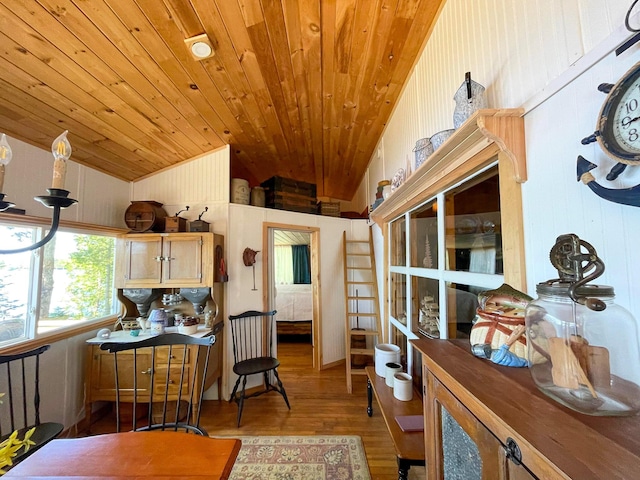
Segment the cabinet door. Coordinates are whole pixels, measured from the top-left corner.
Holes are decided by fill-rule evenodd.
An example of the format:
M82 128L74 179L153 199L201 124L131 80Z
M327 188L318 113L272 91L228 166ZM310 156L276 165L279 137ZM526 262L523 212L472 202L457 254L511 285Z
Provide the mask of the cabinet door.
M92 345L91 382L91 401L103 400L114 401L116 397L115 368L114 354L101 350L99 345ZM134 382L133 375L134 368L133 355L122 353L118 357L119 385L122 402L132 401L132 395ZM136 363L136 379L139 392L142 391L143 395L148 395L150 387L151 359L151 354L139 354Z
M499 440L445 387L430 373L425 372L426 383L425 412L426 424L425 437L432 440L425 441L428 473L428 478L440 479L455 478L463 478L467 480L536 480L523 465L517 465L507 458L505 449Z
M162 278L162 238L155 235L130 235L125 238L124 265L124 272L125 286L131 286L140 287L156 285L160 283Z
M162 282L167 285L188 286L196 286L204 285L203 280L203 247L204 241L202 235L197 234L193 235L169 235L163 238L163 249L162 251L163 263Z

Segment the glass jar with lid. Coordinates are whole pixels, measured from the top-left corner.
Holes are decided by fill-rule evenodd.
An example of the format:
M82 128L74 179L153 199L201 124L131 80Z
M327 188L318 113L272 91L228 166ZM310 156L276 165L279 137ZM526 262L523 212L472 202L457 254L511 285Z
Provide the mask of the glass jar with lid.
M525 313L527 332L529 369L534 381L542 392L564 405L582 413L592 415L632 415L640 412L640 353L637 323L632 314L614 301L614 288L609 286L586 284L604 272L604 265L591 246L573 234L560 236L550 253L551 261L558 270L560 278L539 283L536 289L538 298L528 304ZM582 253L582 248L586 248L588 253Z

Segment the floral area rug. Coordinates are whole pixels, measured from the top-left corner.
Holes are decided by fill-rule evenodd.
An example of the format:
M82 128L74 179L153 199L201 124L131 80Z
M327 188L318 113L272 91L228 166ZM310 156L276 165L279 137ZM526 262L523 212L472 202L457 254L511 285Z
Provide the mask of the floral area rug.
M230 476L230 480L371 480L362 442L360 436L241 436L242 446Z

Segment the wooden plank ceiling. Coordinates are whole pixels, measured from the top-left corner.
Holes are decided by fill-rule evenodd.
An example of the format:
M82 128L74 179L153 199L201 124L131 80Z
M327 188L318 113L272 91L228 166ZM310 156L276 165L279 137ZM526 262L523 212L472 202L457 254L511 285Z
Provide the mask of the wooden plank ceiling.
M74 151L73 160L129 182L228 144L232 152L232 176L248 178L253 185L277 175L317 184L318 196L350 200L359 184L381 134L405 82L429 34L443 0L0 0L0 131L48 150L54 138L67 128ZM188 50L184 39L204 33L212 40L215 56L196 62Z

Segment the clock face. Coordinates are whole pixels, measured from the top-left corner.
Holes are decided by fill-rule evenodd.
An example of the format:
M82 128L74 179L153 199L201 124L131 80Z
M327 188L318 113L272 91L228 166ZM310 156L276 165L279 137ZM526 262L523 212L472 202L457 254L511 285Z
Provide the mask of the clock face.
M618 161L631 165L640 163L640 63L627 72L622 78L611 90L603 107L600 116L599 127L600 135L599 140L604 150Z

